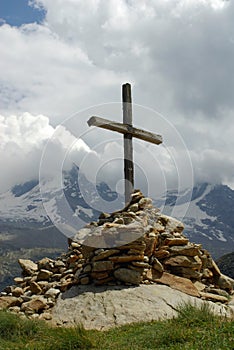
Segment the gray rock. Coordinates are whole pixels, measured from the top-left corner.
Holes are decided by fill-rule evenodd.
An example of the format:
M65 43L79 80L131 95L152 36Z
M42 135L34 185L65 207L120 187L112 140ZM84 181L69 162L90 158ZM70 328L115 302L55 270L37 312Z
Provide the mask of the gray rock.
M109 250L105 250L99 254L95 256L92 260L95 261L104 260L108 258L108 257L116 254L120 252L119 251L118 249L107 249Z
M26 259L19 259L18 262L24 273L28 274L26 275L31 275L38 270L38 268L37 264L30 260Z
M38 281L50 280L48 279L54 274L50 271L46 270L43 269L39 271L37 278Z
M233 286L232 279L227 276L226 276L222 274L222 275L219 276L217 283L220 288L226 290L232 290Z
M175 266L186 267L197 268L201 268L202 264L201 259L197 256L194 257L179 255L168 258L164 262L165 265Z
M19 305L19 301L17 297L9 296L1 296L0 299L0 310L5 309L12 306L17 306Z
M162 285L143 285L132 287L115 286L111 287L104 286L98 287L90 286L75 286L58 297L56 305L52 310L52 324L71 326L75 324L81 324L87 329L95 329L102 330L135 322L148 321L173 318L177 315L176 309L180 304L188 302L199 307L205 303L209 305L214 314L222 315L227 317L231 317L231 310L226 306L216 304L212 302L199 299Z
M93 262L93 271L104 271L113 269L114 265L115 264L111 261L96 261L98 262Z
M21 277L15 277L14 280L15 283L18 284L22 284L24 281L25 280Z
M26 311L30 311L37 312L41 310L46 309L47 305L46 300L45 300L42 298L35 298L31 300L22 304L21 309L21 310L25 312Z
M200 292L201 297L204 299L216 302L227 303L228 303L228 299L227 297L216 294L203 292Z
M141 200L140 198L139 204L139 208L142 209L147 208L151 208L152 206L152 199L150 198L142 198Z
M50 297L53 299L56 299L59 294L60 294L60 290L59 290L55 288L50 288L50 289L46 291L45 296Z
M88 273L91 272L92 268L91 264L87 264L89 265L84 266L83 271L84 273Z
M12 291L12 295L16 297L17 297L21 296L24 292L22 288L18 287L17 287Z
M116 218L114 221L115 224L119 224L123 225L124 223L124 219L120 217L121 218Z
M65 267L66 266L64 262L61 260L57 260L56 262L55 260L54 266L57 268ZM78 244L76 243L74 242L74 244Z
M19 313L21 308L18 306L11 306L13 307L9 307L9 311L16 313Z
M76 242L72 242L71 245L72 248L74 249L78 249L82 246L80 244Z
M39 261L38 261L37 265L38 263L38 267L39 271L41 269L51 270L53 267L53 260L49 258L46 257L44 258Z
M114 273L115 278L126 283L130 283L136 285L140 284L142 277L141 278L141 273L137 271L131 269L125 268L118 268Z
M39 294L43 291L42 290L38 283L34 282L31 282L30 285L30 289L33 294Z
M173 255L180 255L191 256L195 256L199 254L199 247L196 246L191 244L189 244L185 246L173 246L169 248L170 254Z
M154 257L153 261L153 265L152 263L153 268L157 271L162 272L164 271L164 267L163 266L156 257L155 259Z
M132 212L137 212L139 209L138 204L136 203L134 204L133 204L129 207L129 211Z

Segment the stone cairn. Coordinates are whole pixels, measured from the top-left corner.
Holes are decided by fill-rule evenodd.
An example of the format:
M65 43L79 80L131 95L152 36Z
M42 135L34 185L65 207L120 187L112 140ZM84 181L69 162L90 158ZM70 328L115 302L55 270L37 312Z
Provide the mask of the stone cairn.
M64 292L74 285L84 285L93 284L97 286L104 285L110 286L117 285L136 286L140 284L163 284L193 296L208 300L227 304L233 292L234 280L222 274L207 250L203 249L201 245L192 243L182 234L184 227L180 221L162 214L158 209L153 207L151 199L144 197L140 191L136 190L133 194L130 204L120 211L111 214L101 213L98 222L93 222L87 225L78 232L73 239L68 240L69 247L67 252L56 259L44 258L36 263L30 260L19 259L19 263L22 269L22 276L14 279L15 285L7 287L0 295L0 309L8 309L21 315L27 315L27 317L51 320L51 311L59 294ZM85 237L81 245L81 237ZM113 248L100 248L109 246Z

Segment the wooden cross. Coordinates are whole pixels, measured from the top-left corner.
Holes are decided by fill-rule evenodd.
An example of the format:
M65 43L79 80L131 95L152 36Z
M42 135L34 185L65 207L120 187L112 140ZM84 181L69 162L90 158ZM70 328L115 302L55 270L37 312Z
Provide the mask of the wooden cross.
M150 132L139 129L132 126L132 109L131 86L128 82L122 86L122 93L123 115L123 123L117 123L113 121L93 116L87 122L89 126L94 126L118 132L124 134L124 164L125 186L125 203L128 204L132 193L134 188L134 173L133 154L132 139L133 137L156 144L162 144L162 136L154 134Z

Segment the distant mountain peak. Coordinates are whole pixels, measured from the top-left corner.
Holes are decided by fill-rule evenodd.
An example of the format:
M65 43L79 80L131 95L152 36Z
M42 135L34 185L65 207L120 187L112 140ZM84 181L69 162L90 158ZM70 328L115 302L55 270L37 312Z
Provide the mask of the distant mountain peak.
M163 210L166 214L171 215L181 220L185 223L185 232L189 238L193 239L197 243L202 243L215 257L220 256L228 252L234 251L234 191L226 185L219 184L215 185L207 183L201 183L196 185L195 185L192 191L184 192L177 194L173 191L167 193L166 201Z
M35 187L38 185L39 181L37 180L31 180L22 184L18 184L14 186L13 187L11 190L12 194L16 197L19 197L25 194L30 191Z

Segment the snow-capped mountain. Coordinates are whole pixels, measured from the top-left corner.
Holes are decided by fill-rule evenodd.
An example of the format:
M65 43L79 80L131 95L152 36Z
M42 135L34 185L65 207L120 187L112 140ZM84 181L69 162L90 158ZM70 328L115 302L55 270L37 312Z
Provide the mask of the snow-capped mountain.
M47 210L55 220L59 219L61 224L66 225L66 219L63 214L66 209L65 203L69 204L72 214L76 231L86 223L97 219L100 214L99 208L102 209L99 202L103 199L104 205L103 209L112 211L114 210L113 203L117 203L120 209L123 205L121 197L111 190L105 183L101 183L95 186L91 183L81 174L79 174L78 168L74 166L71 171L64 172L62 186L56 178L49 179L42 191L38 180L34 180L21 184L16 185L5 193L0 194L0 290L9 285L13 284L13 277L17 275L21 272L17 262L18 258L38 260L46 256L52 258L58 255L63 251L67 250L67 236L62 233L52 222L48 216L42 202L42 198ZM68 230L68 234L72 233Z
M227 253L234 251L234 191L227 186L221 185L212 185L204 183L194 187L192 191L188 190L178 194L177 191L168 191L163 198L155 200L155 204L166 214L176 217L184 222L185 226L185 234L193 241L201 244L211 252L215 258L219 257ZM96 186L89 182L85 176L79 173L79 169L74 166L70 172L64 173L63 180L63 188L59 190L54 185L50 186L50 190L43 200L50 212L55 218L60 217L65 210L64 205L64 197L73 213L75 230L77 230L86 223L97 219L101 211L111 212L124 206L123 198L109 188L105 183L101 183ZM37 244L37 240L41 240L39 233L43 233L48 241L49 232L53 232L54 238L58 237L58 246L62 240L62 234L54 227L45 210L42 204L42 197L38 180L34 180L23 184L16 185L9 191L0 195L0 241L3 234L14 234L20 230L27 231L29 235L33 234L34 240L30 240L32 245ZM100 203L103 198L104 208ZM63 224L67 224L65 218ZM37 235L32 233L37 231Z
M185 225L185 234L193 241L197 243L201 243L204 247L212 253L214 257L220 257L226 253L234 251L234 191L225 185L212 185L205 182L194 187L192 191L185 191L179 194L175 191L168 191L165 196L165 197L157 201L158 206L161 206L164 200L165 205L162 212L182 220Z
M109 187L104 183L97 184L96 186L89 182L84 175L80 174L78 182L78 177L79 169L74 166L71 171L64 173L63 180L63 184L62 188L58 188L57 183L52 181L47 186L48 193L41 193L41 189L38 180L29 181L23 184L17 184L11 189L4 193L0 194L0 225L14 223L24 226L51 226L51 221L48 216L42 202L42 197L45 206L51 214L54 212L59 216L64 208L61 198L64 197L76 216L80 218L85 222L89 222L97 219L100 213L98 202L102 199L107 203L107 209L112 209L112 202L119 198L119 205L121 206L123 199L115 192L111 191Z
M88 222L98 219L101 211L112 211L116 210L116 204L120 209L123 205L123 198L111 190L105 183L101 183L96 186L89 182L84 175L80 174L78 169L75 165L71 170L63 174L63 183L62 188L59 188L57 180L53 179L47 183L46 190L41 191L41 187L38 180L34 180L21 184L16 185L5 193L0 194L0 247L22 247L47 246L52 246L58 248L65 245L67 240L66 236L71 236ZM72 214L68 218L65 214L68 206ZM105 205L99 205L102 200ZM48 217L47 211L50 215Z

